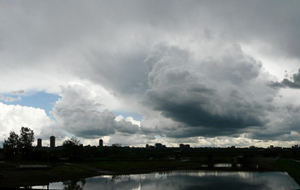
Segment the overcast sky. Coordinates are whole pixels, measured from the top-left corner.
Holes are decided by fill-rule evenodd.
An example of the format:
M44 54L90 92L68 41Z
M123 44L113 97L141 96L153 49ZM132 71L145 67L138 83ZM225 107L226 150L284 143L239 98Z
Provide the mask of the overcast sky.
M48 140L51 135L57 136L57 146L66 139L75 136L84 144L96 145L101 137L106 145L117 143L132 146L142 146L159 142L171 146L176 146L180 143L188 143L192 146L270 146L290 146L298 143L300 139L300 42L300 1L158 1L11 1L0 1L0 130L0 141L6 139L10 131L19 131L22 125L34 130L36 138L42 138L44 147L50 144Z

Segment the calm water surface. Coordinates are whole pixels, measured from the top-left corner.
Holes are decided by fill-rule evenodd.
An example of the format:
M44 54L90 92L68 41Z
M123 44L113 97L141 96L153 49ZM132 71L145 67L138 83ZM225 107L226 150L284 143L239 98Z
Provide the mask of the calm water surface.
M297 184L287 173L279 172L238 172L204 171L173 171L169 172L157 172L146 174L139 174L115 176L109 175L88 178L77 181L69 181L56 183L52 183L49 185L49 189L73 189L92 190L96 189L133 190L150 190L154 189L161 190L180 190L207 189L211 190L216 189L221 189L223 190L228 189L232 190L237 189L250 190L259 190L278 189L276 190L296 189L300 188ZM47 189L47 186L36 186L35 188L42 188Z

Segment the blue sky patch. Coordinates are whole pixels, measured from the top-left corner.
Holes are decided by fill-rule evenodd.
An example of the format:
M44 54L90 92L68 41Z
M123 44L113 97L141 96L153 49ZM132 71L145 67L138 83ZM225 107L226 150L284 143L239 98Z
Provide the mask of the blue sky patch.
M8 105L17 105L31 107L43 109L49 117L53 118L49 111L51 111L55 103L60 97L60 96L56 94L52 94L41 91L31 94L27 94L21 95L20 94L14 95L8 94L10 95L4 94L2 94L6 97L9 96L13 98L18 98L20 95L21 99L22 100L12 102L8 102L0 101Z

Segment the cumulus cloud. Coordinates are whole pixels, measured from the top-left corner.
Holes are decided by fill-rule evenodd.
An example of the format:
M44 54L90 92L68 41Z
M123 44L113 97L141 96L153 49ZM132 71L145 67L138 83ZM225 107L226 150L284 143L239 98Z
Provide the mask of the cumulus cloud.
M159 111L166 117L181 123L181 128L185 128L186 135L201 135L231 134L238 133L245 128L255 126L263 126L268 123L267 113L269 108L272 107L270 103L276 94L276 91L267 87L268 75L261 70L262 66L261 62L248 55L244 54L240 46L236 45L224 50L221 56L196 59L191 55L199 52L190 52L177 46L173 46L163 43L155 46L145 61L149 71L148 82L150 89L146 92L144 103L154 110Z
M79 137L92 138L98 138L102 136L111 135L117 131L126 134L133 134L139 131L139 126L135 124L130 119L116 118L115 114L109 110L105 109L101 111L102 103L101 98L98 94L86 87L81 85L74 85L70 86L64 87L63 86L61 94L62 98L56 102L53 108L52 113L57 122L58 127L65 130L70 133L74 134Z
M136 120L133 119L135 118L128 116L130 117L125 118L121 115L117 116L115 119L116 121L120 121L124 120L132 123L136 125L141 126L141 122Z
M51 136L51 133L45 134L41 131L47 130L50 126L54 124L52 120L47 116L44 110L37 108L15 105L7 105L0 102L0 124L1 132L0 141L2 141L8 137L10 131L14 131L18 134L22 126L24 127L28 127L33 130L34 130L35 136L36 137L46 136L47 138Z

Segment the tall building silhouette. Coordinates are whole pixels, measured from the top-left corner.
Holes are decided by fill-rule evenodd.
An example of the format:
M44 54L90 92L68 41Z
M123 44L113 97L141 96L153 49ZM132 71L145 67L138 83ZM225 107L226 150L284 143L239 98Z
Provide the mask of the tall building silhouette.
M99 147L103 147L103 140L101 138L99 141Z
M42 147L42 139L38 138L40 139L37 139L37 147L40 148Z
M52 136L50 138L50 148L55 148L55 138L56 137Z

